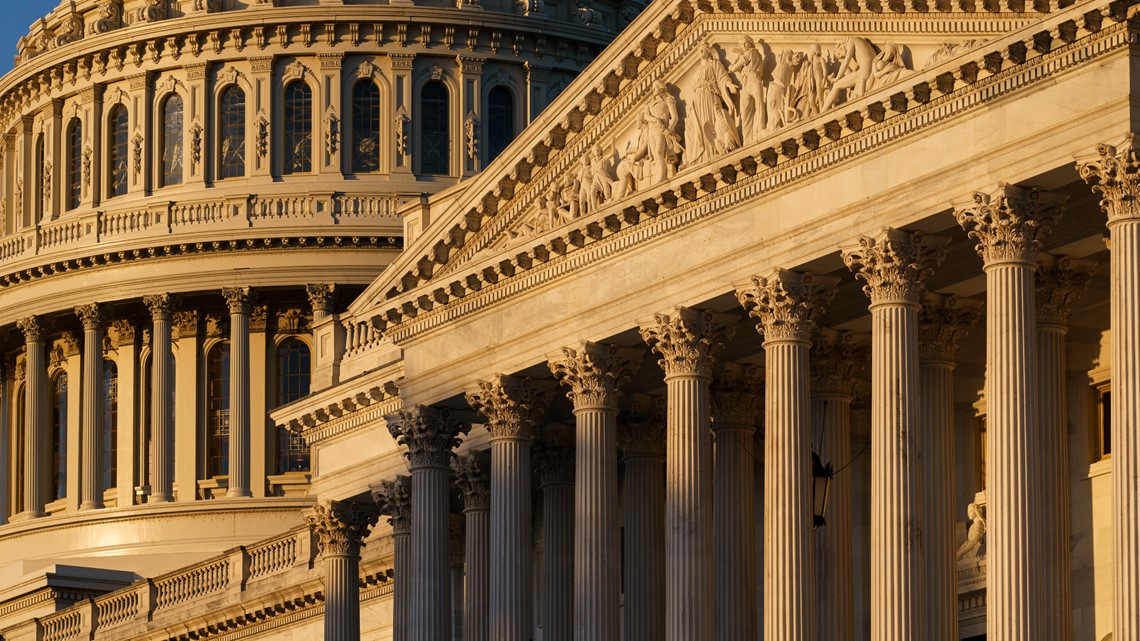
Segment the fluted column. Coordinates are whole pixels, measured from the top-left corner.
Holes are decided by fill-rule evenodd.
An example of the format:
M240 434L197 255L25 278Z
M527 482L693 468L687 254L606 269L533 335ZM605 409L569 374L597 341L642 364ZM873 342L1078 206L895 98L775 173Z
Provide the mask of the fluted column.
M661 641L665 640L666 620L662 615L666 607L665 487L666 427L666 400L662 397L652 397L634 394L619 431L619 439L625 471L623 493L625 516L624 555L625 559L624 618L625 641Z
M487 419L486 427L491 436L491 540L495 542L490 555L490 636L497 641L528 641L533 634L532 615L532 582L531 445L535 423L542 416L552 394L552 383L500 375L467 388L467 402Z
M227 497L250 497L250 438L249 357L249 317L251 301L250 287L231 287L222 289L230 313L229 398L229 467Z
M616 416L621 389L639 366L642 350L585 342L573 348L565 348L548 362L552 372L568 389L567 394L573 404L576 421L574 558L574 625L576 641L609 641L619 638L619 530L617 516L617 490Z
M1062 199L1047 193L1003 185L993 193L975 193L974 201L954 211L958 222L978 242L977 251L983 257L987 288L987 453L987 638L991 641L1028 641L1041 639L1047 619L1040 604L1035 603L1035 583L1041 574L1041 541L1035 530L1039 525L1040 486L1039 427L1038 363L1034 281L1038 246L1059 214Z
M852 522L853 578L855 601L854 641L872 641L870 634L871 609L870 604L871 549L870 542L870 489L871 483L870 444L870 411L864 395L852 403L851 423L852 441L851 445L852 459L847 472L851 476L852 492Z
M1067 426L1068 417L1066 381L1067 374L1065 340L1068 322L1073 305L1090 283L1095 262L1043 255L1036 274L1038 350L1039 358L1041 465L1041 534L1044 559L1051 560L1043 566L1044 575L1038 582L1041 604L1047 618L1042 637L1043 641L1069 641L1072 637L1072 622L1069 458Z
M424 406L415 406L385 417L390 432L398 443L407 447L412 491L411 529L413 534L410 547L412 575L409 614L408 641L450 641L449 535L450 487L449 472L451 451L458 442L457 435L466 431L465 427L451 416L448 410Z
M659 364L664 371L667 391L666 520L666 638L672 641L701 641L714 638L716 627L713 569L713 501L712 442L710 434L710 385L717 355L734 334L735 315L679 307L666 314L657 314L652 322L641 324L641 335L655 353L660 354ZM730 611L740 602L734 599Z
M778 269L764 277L755 275L749 285L737 290L738 299L760 323L757 328L763 334L765 354L765 388L764 577L763 639L770 641L813 641L815 637L815 617L812 536L813 514L812 500L811 433L808 360L813 319L821 313L834 294L836 279Z
M826 526L815 529L813 533L815 556L817 640L854 641L854 610L852 523L852 484L849 469L835 475L830 486L826 508ZM813 424L817 426L814 437L820 438L818 454L823 462L832 464L836 469L846 466L851 458L850 444L851 432L850 410L856 375L866 357L864 346L849 332L840 333L822 329L816 334L811 353L812 382L811 395Z
M715 638L719 641L753 641L757 638L756 595L755 497L753 444L761 406L762 380L760 367L725 363L712 382L712 428L715 444L714 495L715 543L714 550Z
M490 641L489 631L490 567L490 513L491 507L489 466L473 455L457 456L452 459L452 472L463 500L465 523L465 546L464 555L466 563L463 615L464 641Z
M919 314L920 449L923 454L923 537L928 592L927 641L958 641L958 607L956 560L956 532L954 430L954 391L953 376L956 356L960 341L978 318L978 305L973 301L960 301L955 297L926 293Z
M331 501L315 505L306 516L307 523L318 538L318 543L324 563L324 641L360 641L359 578L360 549L364 546L363 541L377 521L378 513L375 506L346 501Z
M449 570L451 605L451 641L464 641L463 611L464 605L465 530L465 518L460 515L452 514L450 526L450 552L449 556L450 566Z
M535 451L536 469L541 482L543 527L543 565L542 616L544 641L573 641L574 531L574 471L575 461L572 440L559 438L548 431Z
M171 370L172 342L172 332L171 319L174 306L172 297L167 293L144 297L143 301L150 311L152 319L151 346L150 423L151 427L153 476L150 480L151 489L148 502L157 503L173 501L174 456L173 449L173 428L170 388L174 381L174 374Z
M409 634L409 605L411 601L411 579L413 572L411 565L411 481L410 477L401 475L390 481L383 481L378 487L374 487L371 492L373 500L379 507L382 514L387 515L391 527L394 546L393 568L394 572L393 611L393 641L407 641L411 638ZM477 638L468 641L479 641Z
M25 409L23 511L22 518L33 518L43 516L47 497L46 471L49 447L50 429L47 401L47 365L44 349L46 331L42 319L36 316L30 316L18 320L17 325L24 335L26 343L25 364L26 379L25 392Z
M103 458L103 337L104 333L102 311L98 304L75 307L75 312L82 322L84 333L82 365L81 456L81 471L80 510L103 508L102 466Z
M857 244L843 249L844 262L866 285L872 319L872 442L871 535L872 557L871 579L872 637L878 641L922 641L926 639L925 614L926 603L922 519L922 455L919 431L918 331L917 320L925 278L942 257L941 247L946 239L926 239L920 234L888 229L873 237L862 236Z

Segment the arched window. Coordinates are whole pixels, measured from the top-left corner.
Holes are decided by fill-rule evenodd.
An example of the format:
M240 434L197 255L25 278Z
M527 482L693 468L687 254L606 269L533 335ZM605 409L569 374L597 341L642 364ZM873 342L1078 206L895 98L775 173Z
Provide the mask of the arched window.
M10 437L12 470L10 491L11 501L10 515L16 515L23 511L24 461L25 411L25 387L21 385L16 388L15 403L15 414Z
M220 179L245 176L245 96L243 90L236 86L231 86L222 93L220 105L220 142L219 151Z
M126 194L128 189L129 126L127 108L122 105L117 105L111 111L109 121L108 141L109 155L108 164L109 168L108 179L109 177L108 196L112 197Z
M57 500L66 497L67 483L67 411L68 379L66 372L60 372L56 377L51 388L51 414L52 426L51 430L52 484L51 500Z
M207 360L207 416L205 449L206 453L206 478L228 475L229 445L229 391L230 347L228 342L223 342L216 345L210 350Z
M277 350L277 406L285 405L307 395L310 391L311 369L310 349L307 344L297 338L290 338L281 343ZM310 466L308 446L298 433L284 428L278 428L278 473L308 471Z
M66 133L66 150L67 154L66 163L66 209L71 210L78 207L81 199L82 181L82 128L81 121L77 118L73 118L68 126Z
M487 121L488 153L487 162L494 160L509 144L515 136L514 117L514 97L510 90L502 86L496 86L489 91L488 98Z
M34 204L33 208L36 218L33 223L46 220L46 207L45 196L46 186L44 137L42 134L37 137L34 149L34 174L33 181L35 188L33 195L33 200Z
M103 459L102 463L103 477L102 488L111 488L117 486L117 437L118 379L117 364L113 361L105 360L103 364L103 428L102 433Z
M431 81L425 84L421 92L421 144L423 151L421 158L421 172L429 174L450 174L449 135L449 97L447 88L440 81Z
M162 113L162 152L161 156L162 168L162 181L161 186L167 186L183 184L183 99L177 94L172 94L163 102Z
M362 173L379 171L380 137L380 118L381 108L379 88L373 81L366 79L358 82L353 88L352 107L352 134L353 142L352 173Z
M312 91L304 81L294 81L287 86L284 93L284 162L283 173L287 174L311 172L312 168Z

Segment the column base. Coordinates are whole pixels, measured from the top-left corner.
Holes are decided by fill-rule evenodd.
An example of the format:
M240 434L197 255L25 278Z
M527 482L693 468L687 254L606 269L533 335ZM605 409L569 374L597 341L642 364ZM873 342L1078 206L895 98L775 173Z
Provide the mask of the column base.
M152 494L147 497L147 504L160 503L165 503L174 502L173 496L168 495L164 495Z
M242 489L238 489L234 488L227 491L225 496L228 498L247 498L252 497L252 493L250 490Z
M101 509L105 507L102 502L92 501L85 501L78 507L79 511L83 511L97 509Z
M9 523L15 523L22 522L44 517L45 513L41 511L34 511L26 510L14 515L9 518Z

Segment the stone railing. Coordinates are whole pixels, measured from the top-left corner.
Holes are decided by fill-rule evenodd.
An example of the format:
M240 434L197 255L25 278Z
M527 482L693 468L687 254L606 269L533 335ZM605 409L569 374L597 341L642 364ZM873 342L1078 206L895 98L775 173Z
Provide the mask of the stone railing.
M380 344L382 340L382 332L369 320L362 321L354 317L341 321L345 331L345 346L343 357L350 358L359 355Z
M139 581L127 587L78 604L38 620L37 638L47 641L70 641L80 639L106 639L123 638L113 629L154 619L156 615L168 614L180 606L231 593L239 594L259 585L263 581L301 567L307 572L316 555L314 539L307 526L300 526L280 536L249 547L238 547L219 556L156 578Z

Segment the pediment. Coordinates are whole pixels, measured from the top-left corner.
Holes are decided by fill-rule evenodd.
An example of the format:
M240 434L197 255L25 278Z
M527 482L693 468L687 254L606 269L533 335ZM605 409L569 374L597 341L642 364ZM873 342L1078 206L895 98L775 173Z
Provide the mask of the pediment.
M930 5L920 0L882 5L875 0L765 5L740 2L693 6L686 1L652 5L482 174L431 203L431 225L353 307L360 310L389 307L379 321L392 323L491 284L511 272L497 269L495 260L532 262L559 248L555 236L588 244L591 234L604 235L604 229L672 205L668 200L700 193L707 183L733 183L739 173L814 149L877 119L877 114L928 101L944 80L929 73L955 59L971 60L990 43L1048 18L1065 7L962 2ZM1015 42L1004 59L1025 59ZM946 79L950 86L964 78L955 70Z

